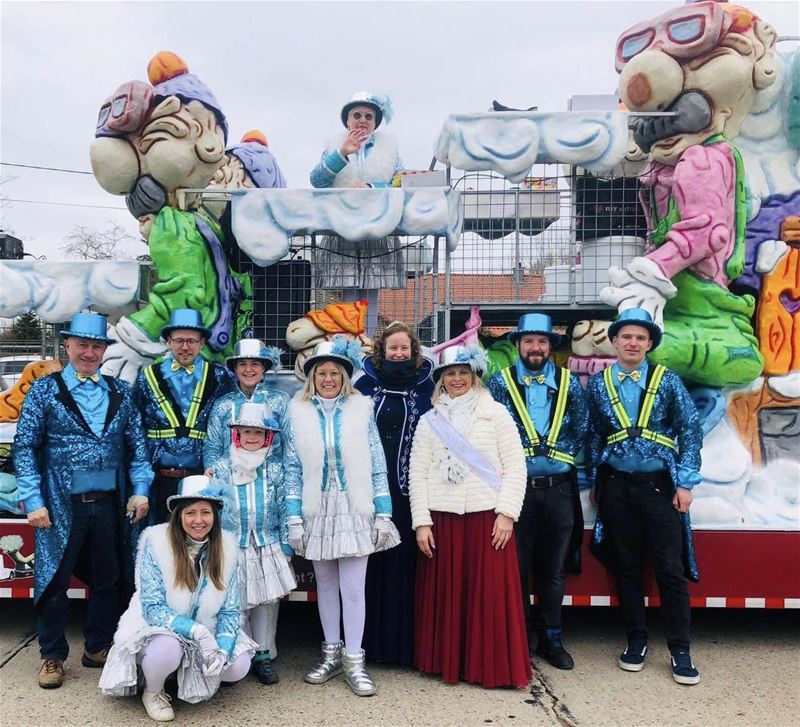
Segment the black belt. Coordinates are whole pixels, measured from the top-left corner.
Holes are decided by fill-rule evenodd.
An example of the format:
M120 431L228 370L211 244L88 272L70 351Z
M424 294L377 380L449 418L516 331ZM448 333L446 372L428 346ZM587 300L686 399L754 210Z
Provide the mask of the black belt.
M612 468L610 470L610 478L621 480L637 484L657 483L670 481L670 473L666 470L661 470L650 472L628 472Z
M71 496L73 501L77 502L88 503L112 497L116 492L112 490L110 491L98 491L75 494Z
M161 477L180 480L193 475L202 474L202 470L186 468L157 468L156 473Z
M543 489L548 488L567 482L571 483L571 478L569 474L563 473L558 475L535 477L527 477L527 484L534 489Z

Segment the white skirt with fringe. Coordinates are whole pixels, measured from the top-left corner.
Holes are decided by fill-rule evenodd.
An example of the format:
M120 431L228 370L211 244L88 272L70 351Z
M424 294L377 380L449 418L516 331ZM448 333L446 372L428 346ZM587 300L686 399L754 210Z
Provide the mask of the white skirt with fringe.
M333 486L322 493L320 513L307 519L304 523L304 558L313 561L334 560L346 557L360 557L369 555L376 551L375 544L377 533L374 528L374 516L352 513L350 502L347 492ZM392 522L388 543L380 550L386 550L399 545L401 538L396 528Z
M276 601L295 589L297 585L294 572L282 550L280 543L271 543L263 547L258 546L255 542L254 536L251 532L247 547L239 550L239 584L241 596L241 609L246 610L262 604Z
M201 648L192 640L188 640L168 629L159 627L147 627L138 633L134 639L125 643L114 643L110 650L98 684L103 693L112 696L131 696L137 694L139 687L145 685L139 664L143 655L144 648L155 635L169 635L178 640L183 648L183 657L177 670L178 698L189 703L197 703L207 700L218 691L221 681L221 675L207 676L203 674L203 658ZM240 629L232 656L228 663L233 663L241 654L246 653L253 657L258 647L256 643Z

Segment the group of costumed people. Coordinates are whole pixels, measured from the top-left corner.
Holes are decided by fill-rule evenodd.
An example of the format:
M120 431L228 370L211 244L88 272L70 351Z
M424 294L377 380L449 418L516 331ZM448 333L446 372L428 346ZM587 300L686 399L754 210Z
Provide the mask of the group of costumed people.
M239 340L224 366L207 361L201 353L211 334L196 310L176 309L161 334L169 352L140 372L133 387L97 372L109 343L104 315L78 313L62 335L69 362L63 371L35 381L24 402L13 450L21 503L36 534L35 602L42 664L37 681L43 689L62 686L67 655L67 589L73 572L90 584L82 665L102 669L100 688L111 696L141 694L147 714L157 722L175 719L165 682L175 674L179 699L199 703L250 672L262 685L278 683L276 637L279 601L297 586L291 558L302 555L313 564L323 639L320 656L304 680L319 685L341 675L357 696L377 693L365 660L416 667L451 684L462 680L488 687L525 687L532 677L527 625L536 636L536 653L561 670L575 665L562 640L561 615L565 573L578 568L583 524L575 461L583 448L599 511L593 545L617 578L628 643L617 662L628 672L644 668L647 648L641 568L648 552L658 581L673 678L681 684L696 684L700 676L690 657L688 578L696 576L687 514L699 475L701 434L698 415L679 377L645 358L660 343L661 331L644 309L626 310L608 330L619 360L583 388L575 375L553 363L551 353L565 341L544 313L527 313L510 335L520 359L483 383L486 360L480 348L454 344L429 361L409 325L393 321L376 336L372 355L363 359L359 345L341 335L320 343L303 364L304 385L291 399L276 386L281 351L252 338ZM341 110L346 137L328 148L310 177L314 186L386 185L401 166L395 145L374 130L391 115L387 100L358 94ZM380 287L357 258L354 277L336 280L336 286L370 290ZM338 239L326 242L329 255L353 261ZM530 612L530 570L536 577L537 608ZM368 243L393 255L392 239Z

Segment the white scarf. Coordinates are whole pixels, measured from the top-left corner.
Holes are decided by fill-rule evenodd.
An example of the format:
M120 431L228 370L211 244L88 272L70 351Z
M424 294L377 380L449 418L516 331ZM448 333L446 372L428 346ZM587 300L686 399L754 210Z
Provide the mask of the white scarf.
M231 444L230 453L233 486L246 484L253 482L256 478L258 469L265 460L271 448L272 447L262 447L254 451L249 451Z
M443 415L456 431L468 440L474 421L474 414L479 398L479 392L474 387L463 395L452 398L444 391L436 402L436 410ZM440 466L441 473L450 485L459 484L465 477L469 468L445 446Z

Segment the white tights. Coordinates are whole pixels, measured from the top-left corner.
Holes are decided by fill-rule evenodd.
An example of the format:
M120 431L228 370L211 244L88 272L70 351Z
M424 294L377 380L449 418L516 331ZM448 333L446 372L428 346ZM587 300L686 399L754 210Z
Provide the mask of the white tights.
M140 661L145 680L145 691L152 693L164 691L164 684L167 677L178 669L183 657L183 647L178 639L172 636L164 634L156 634L147 644L141 653ZM221 677L222 681L234 682L241 680L248 673L250 666L250 656L246 653L242 653L232 664L222 671Z
M243 612L245 628L251 637L258 645L258 651L269 651L272 659L277 659L277 651L275 643L279 606L279 601L259 605Z
M341 640L340 624L340 614L343 619L345 638L345 650L352 655L360 653L365 621L365 596L364 591L368 556L343 558L329 561L312 561L315 575L319 614L326 643L337 643Z

